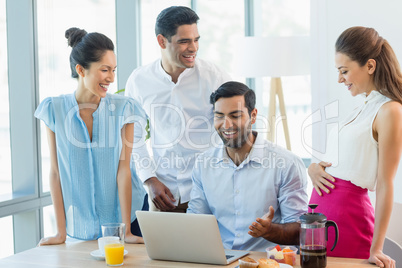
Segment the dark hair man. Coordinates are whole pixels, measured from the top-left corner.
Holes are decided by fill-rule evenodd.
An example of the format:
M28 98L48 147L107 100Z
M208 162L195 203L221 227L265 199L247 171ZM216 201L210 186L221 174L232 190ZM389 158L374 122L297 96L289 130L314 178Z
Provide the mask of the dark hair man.
M192 173L193 187L187 213L213 214L217 219L221 235L225 248L229 249L263 251L268 247L277 244L295 245L299 244L299 233L300 225L296 222L302 214L307 212L307 204L308 198L306 190L307 183L305 167L301 159L292 153L266 140L256 132L252 130L252 125L256 122L255 93L245 85L238 82L227 82L219 87L209 98L214 107L214 126L222 141L222 145L208 150L198 157Z
M156 38L161 50L161 58L148 65L140 67L134 70L127 82L125 94L135 99L138 115L143 123L149 120L151 132L151 144L153 156L151 157L145 145L144 124L135 124L135 143L144 145L133 149L133 157L139 177L149 189L152 210L186 212L192 186L191 173L195 159L195 155L202 152L210 147L213 132L212 123L213 119L212 106L209 102L209 95L223 83L230 79L228 75L212 64L197 58L200 37L197 26L198 18L197 14L188 7L178 6L172 6L164 10L158 15L155 28Z

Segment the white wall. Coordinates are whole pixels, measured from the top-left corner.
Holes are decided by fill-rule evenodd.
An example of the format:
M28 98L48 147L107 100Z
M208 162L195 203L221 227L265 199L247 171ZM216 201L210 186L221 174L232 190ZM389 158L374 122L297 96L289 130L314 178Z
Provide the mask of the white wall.
M388 40L395 52L400 62L402 62L402 17L401 13L402 7L402 1L394 0L386 0L382 1L374 0L311 0L311 12L312 20L311 24L312 50L316 52L312 54L312 94L313 98L312 102L313 112L317 109L322 108L326 105L338 100L339 119L343 117L359 104L362 99L361 97L351 97L345 86L337 83L337 72L334 61L334 45L337 38L346 28L353 26L363 26L375 28L381 36ZM325 122L313 125L313 149L320 151L325 150ZM402 203L402 160L395 180L395 202Z

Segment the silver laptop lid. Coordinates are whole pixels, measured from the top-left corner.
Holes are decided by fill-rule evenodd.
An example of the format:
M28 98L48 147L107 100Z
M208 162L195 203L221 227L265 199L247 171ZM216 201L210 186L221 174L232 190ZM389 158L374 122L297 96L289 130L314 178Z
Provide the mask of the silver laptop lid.
M201 263L220 264L227 264L225 253L215 215L175 213L167 212L137 211L136 213L144 240L148 255L151 259Z

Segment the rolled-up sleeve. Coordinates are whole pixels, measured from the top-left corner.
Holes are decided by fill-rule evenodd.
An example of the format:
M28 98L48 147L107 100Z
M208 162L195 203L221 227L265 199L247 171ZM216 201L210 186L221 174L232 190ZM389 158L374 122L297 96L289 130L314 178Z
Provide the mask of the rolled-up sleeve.
M140 99L136 97L135 92L136 89L134 84L130 78L126 85L125 95L131 98L134 106L134 141L132 153L132 167L134 165L139 178L143 182L152 177L156 177L156 166L153 159L150 154L147 147L146 142L146 127L148 118L145 111L142 107Z
M278 200L281 212L281 223L294 222L298 220L301 215L307 212L308 203L307 184L307 180L306 169L302 161L299 157L294 157L293 161L290 161L288 169L284 169L282 175L282 180L281 184L279 188Z

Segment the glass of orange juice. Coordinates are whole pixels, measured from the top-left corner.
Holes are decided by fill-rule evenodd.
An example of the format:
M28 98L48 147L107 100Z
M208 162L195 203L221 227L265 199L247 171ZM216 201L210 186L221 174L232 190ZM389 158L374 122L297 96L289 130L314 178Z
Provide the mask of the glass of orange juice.
M102 225L102 235L105 237L118 237L118 240L107 240L104 246L105 256L107 266L119 266L123 265L124 253L125 228L125 223L107 223Z
M106 244L104 248L105 250L105 254L106 264L109 266L119 266L123 265L124 253L124 245L120 243L114 243L110 244Z

